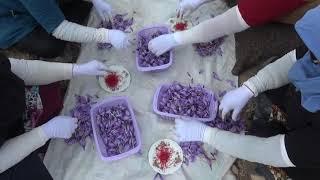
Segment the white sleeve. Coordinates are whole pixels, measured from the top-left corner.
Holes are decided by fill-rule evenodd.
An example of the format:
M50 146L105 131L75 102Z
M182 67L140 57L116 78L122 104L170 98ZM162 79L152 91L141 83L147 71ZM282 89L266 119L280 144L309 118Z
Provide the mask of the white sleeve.
M62 63L48 62L36 60L20 60L12 58L9 58L11 65L11 71L19 77L24 81L26 85L44 85L52 83L58 81L70 79L72 78L72 74L73 64L66 63Z
M256 75L252 77L243 84L248 87L254 94L256 97L259 93L264 92L264 91L281 87L289 83L288 74L291 68L296 62L296 50L293 50L282 57L276 61L268 65L261 70Z
M99 28L99 29L91 27L84 26L64 20L58 27L54 30L52 35L58 39L59 39L72 42L85 43L95 42L100 43L108 43L110 42L109 35L109 30L104 28Z
M200 24L188 30L174 33L174 36L176 40L179 44L191 44L195 43L206 42L228 35L245 30L245 29L249 28L249 26L243 19L239 11L238 6L236 6L219 15L213 18L200 23Z
M237 134L226 131L218 130L211 128L207 128L205 132L205 136L204 141L209 144L216 148L217 150L235 157L238 158L253 162L261 163L266 165L270 165L276 167L295 167L288 157L284 142L284 135L279 135L267 138L262 138L254 136L244 135Z
M45 144L48 139L44 133L41 128L36 128L31 131L11 139L10 139L3 144L0 148L0 173L4 172L5 171L13 166L18 163L34 151Z

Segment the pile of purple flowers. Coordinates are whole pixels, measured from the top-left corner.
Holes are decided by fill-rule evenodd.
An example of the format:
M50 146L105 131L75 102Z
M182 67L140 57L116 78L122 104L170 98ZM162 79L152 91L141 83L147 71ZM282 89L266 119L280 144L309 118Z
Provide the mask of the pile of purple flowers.
M228 117L224 120L219 116L218 115L214 121L212 121L206 122L207 125L211 127L215 127L219 129L229 131L235 133L240 133L244 131L245 129L245 122L241 119L239 119L235 121L230 118L232 117Z
M95 118L97 125L97 132L101 137L105 145L107 154L109 157L112 156L124 153L134 148L138 145L133 124L133 120L130 112L128 108L125 104L121 104L123 105L118 105L110 107L102 107L98 110L96 116L95 114Z
M159 57L157 56L148 49L148 45L149 41L159 36L168 33L161 32L159 29L159 31L143 36L139 36L137 48L138 56L138 62L141 67L151 67L160 66L166 64L168 64L170 60L170 54L171 53L167 52L160 56Z
M215 153L210 153L210 155L207 155L203 147L203 143L201 142L196 141L192 142L182 142L179 144L183 151L184 155L184 163L187 165L189 165L190 162L194 162L195 161L197 157L204 157L207 161L210 167L211 167L213 159L214 161L215 159ZM210 156L212 157L209 157Z
M210 105L211 95L207 93L203 86L198 85L194 87L181 85L180 83L174 82L170 87L161 94L159 98L159 111L163 112L191 117L198 118L208 118L210 115L209 109Z
M93 97L89 96L82 96L76 95L75 97L76 101L75 106L70 112L72 117L74 117L78 119L78 126L71 138L64 141L68 144L73 144L78 143L84 148L85 148L86 140L87 137L93 138L93 134L90 116L90 112L92 105L96 103L94 102L93 101Z

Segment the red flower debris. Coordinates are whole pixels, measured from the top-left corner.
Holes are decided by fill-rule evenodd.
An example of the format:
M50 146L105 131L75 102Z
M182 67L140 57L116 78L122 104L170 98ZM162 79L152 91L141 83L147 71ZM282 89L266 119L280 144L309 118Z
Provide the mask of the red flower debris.
M156 148L156 155L154 158L153 165L158 168L162 170L164 170L172 166L175 167L180 163L182 162L181 157L180 157L178 152L175 152L173 148L172 147L171 148L169 143L165 143L164 141L161 141L159 145ZM174 160L173 158L174 156Z
M187 22L179 22L174 25L175 30L179 31L183 31L186 30L188 25L187 26Z
M120 77L115 73L111 73L105 77L105 82L108 87L112 89L114 89L118 86L120 79Z

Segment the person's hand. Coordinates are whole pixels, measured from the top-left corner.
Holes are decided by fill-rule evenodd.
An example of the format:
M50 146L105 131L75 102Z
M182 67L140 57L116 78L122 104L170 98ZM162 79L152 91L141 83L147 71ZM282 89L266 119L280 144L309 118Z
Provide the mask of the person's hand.
M98 13L98 14L102 20L107 21L112 15L111 16L112 9L110 5L103 0L92 0L92 2L94 6Z
M48 138L62 138L66 139L71 138L72 135L77 127L77 119L75 118L64 116L58 116L52 119L48 122L41 126L42 129L45 134Z
M211 1L209 0L179 0L178 9L178 16L183 17L183 16L187 16L189 15L194 11L200 6L205 3Z
M73 71L73 76L87 75L96 76L104 76L108 71L108 69L103 63L96 60L93 60L87 63L81 64L74 64Z
M179 45L179 44L176 39L175 40L174 34L166 34L157 37L151 40L148 44L148 49L152 52L157 56L159 56L170 50Z
M111 30L111 28L108 32L107 38L108 36L108 42L110 43L117 49L127 48L128 47L130 43L129 44L129 39L126 33L123 32L119 30Z
M231 91L226 94L223 98L220 104L219 109L221 112L222 110L222 118L225 119L226 114L232 111L232 118L233 120L237 120L239 114L247 103L254 95L246 86L241 86L241 87Z
M188 141L203 141L204 139L204 134L207 127L206 125L198 121L192 120L186 120L176 119L175 122L175 134L176 138L179 142Z

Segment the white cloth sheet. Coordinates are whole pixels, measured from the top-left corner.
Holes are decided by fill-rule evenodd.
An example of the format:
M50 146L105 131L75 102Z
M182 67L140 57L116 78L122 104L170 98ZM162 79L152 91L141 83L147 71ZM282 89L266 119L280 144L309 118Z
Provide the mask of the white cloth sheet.
M78 79L73 79L70 83L63 109L62 114L68 115L70 110L74 105L74 94L87 95L98 95L100 99L115 95L120 96L128 96L134 109L137 121L140 128L142 139L142 154L137 154L121 160L113 162L105 162L99 159L93 140L88 139L85 151L77 144L69 146L62 140L52 140L44 161L46 166L55 180L104 180L108 179L117 180L140 180L144 179L148 180L152 180L156 174L149 165L147 156L150 146L156 141L160 139L169 137L170 131L175 123L164 120L159 117L153 112L152 105L153 96L156 89L160 84L171 82L175 80L188 85L191 81L188 72L192 77L194 83L200 83L211 89L218 94L222 92L233 88L226 80L230 80L236 84L239 79L231 74L231 70L235 62L235 45L233 36L229 36L222 46L223 56L213 56L206 58L201 58L195 52L192 46L183 47L176 49L174 63L168 70L157 73L146 73L138 72L135 66L135 44L126 50L114 50L116 49L102 51L97 49L95 44L86 44L82 46L81 54L77 63L84 63L91 59L104 60L107 65L118 64L123 66L129 70L132 79L130 87L124 92L117 94L109 94L101 89L95 77L82 77ZM136 32L146 26L166 23L168 19L176 15L176 10L177 0L117 0L115 1L109 1L117 13L129 12L129 16L133 16L135 21L133 28L132 39L135 39ZM172 175L165 176L164 180L190 180L210 180L221 179L235 159L221 153L218 153L217 161L213 162L213 166L211 170L204 158L199 158L188 166L184 165L182 169ZM193 19L199 16L201 20L222 13L228 8L223 1L218 0L203 7L193 14ZM97 17L94 10L89 21L90 26L96 26L100 21ZM222 81L214 80L212 72L216 72L221 77Z

